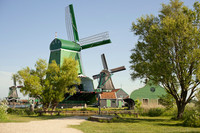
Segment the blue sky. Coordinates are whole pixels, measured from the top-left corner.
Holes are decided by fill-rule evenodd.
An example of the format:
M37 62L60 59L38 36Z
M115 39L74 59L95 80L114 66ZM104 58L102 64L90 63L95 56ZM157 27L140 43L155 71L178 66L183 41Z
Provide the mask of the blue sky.
M129 95L134 90L143 86L140 80L132 81L130 75L129 63L131 54L130 50L135 46L138 37L133 35L131 31L131 23L137 21L135 20L143 15L150 14L157 16L161 8L161 3L167 3L170 1L164 0L58 0L4 0L0 0L0 74L0 99L7 96L8 92L8 87L12 85L11 74L27 66L33 68L35 63L38 58L42 58L48 61L50 53L49 46L55 35L55 32L58 32L58 38L67 39L67 36L65 22L65 7L70 4L73 4L74 8L79 37L82 38L109 30L110 38L113 43L81 51L84 70L86 75L90 77L95 74L99 73L103 69L101 61L101 54L105 53L109 69L124 65L128 70L116 73L113 75L113 81L116 88L122 87ZM184 3L191 8L193 4L196 0L183 0ZM93 81L96 88L97 81Z

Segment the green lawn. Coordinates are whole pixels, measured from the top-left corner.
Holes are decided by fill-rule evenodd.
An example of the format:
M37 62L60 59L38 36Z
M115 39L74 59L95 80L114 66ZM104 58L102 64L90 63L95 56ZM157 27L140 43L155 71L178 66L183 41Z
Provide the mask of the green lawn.
M32 121L43 120L54 119L68 117L66 116L60 115L62 116L52 115L53 116L49 115L38 116L36 115L31 116L25 115L12 115L8 114L8 118L5 120L0 120L0 123L9 122L27 122Z
M70 127L75 128L81 130L85 133L135 133L141 132L145 133L147 132L150 133L164 133L168 132L173 133L183 132L196 133L200 132L200 128L183 127L181 124L183 122L179 121L175 121L170 119L170 117L142 117L138 118L122 118L115 120L111 123L104 123L88 121L81 123L81 125L73 125Z
M195 133L200 133L200 128L184 127L181 125L183 121L179 121L171 120L170 117L138 117L140 118L127 117L129 116L117 119L116 119L111 123L104 123L88 121L81 123L81 125L71 125L72 128L75 128L81 130L85 133L135 133L141 132L146 133L146 132L150 133L160 133L171 132L176 133L180 132ZM8 115L8 119L0 122L26 122L38 120L43 120L61 118L66 117L68 117L63 115L59 116L54 115L52 116L48 115L40 116L33 116L13 115Z

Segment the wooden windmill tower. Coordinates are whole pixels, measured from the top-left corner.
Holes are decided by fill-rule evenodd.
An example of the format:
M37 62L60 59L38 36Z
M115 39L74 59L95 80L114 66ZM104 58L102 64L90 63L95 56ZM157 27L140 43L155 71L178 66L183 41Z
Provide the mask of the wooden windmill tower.
M125 70L127 69L123 66L112 69L109 70L108 67L105 56L103 53L101 56L103 67L104 68L100 73L100 74L95 75L94 74L93 79L98 79L98 85L97 89L102 89L102 91L111 91L115 89L115 88L112 81L111 77L114 73Z
M79 40L79 37L76 23L75 18L73 7L73 5L70 5L66 7L66 15L65 20L66 18L66 26L67 30L68 40L67 40L56 38L51 42L50 47L51 52L50 54L49 63L51 63L53 59L54 61L55 59L56 63L62 65L64 58L71 58L77 61L78 61L78 72L82 82L81 85L81 89L84 91L92 91L94 90L93 83L92 79L88 78L89 77L84 76L83 67L82 68L81 58L80 54L82 50L98 46L106 44L111 43L108 32L106 32L95 35L85 38Z
M21 88L23 86L17 86L16 83L16 78L17 77L13 76L13 80L14 86L9 87L9 90L8 97L6 97L6 98L10 105L10 103L13 103L18 101L19 97L18 98L17 88Z

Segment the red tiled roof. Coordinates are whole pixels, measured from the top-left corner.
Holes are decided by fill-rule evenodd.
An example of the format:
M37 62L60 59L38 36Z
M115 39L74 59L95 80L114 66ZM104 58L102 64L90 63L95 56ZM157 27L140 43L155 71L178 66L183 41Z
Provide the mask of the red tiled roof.
M112 92L116 92L120 90L121 89L113 89Z
M99 98L104 99L117 99L115 93L116 92L102 92L104 93L100 94L101 97Z

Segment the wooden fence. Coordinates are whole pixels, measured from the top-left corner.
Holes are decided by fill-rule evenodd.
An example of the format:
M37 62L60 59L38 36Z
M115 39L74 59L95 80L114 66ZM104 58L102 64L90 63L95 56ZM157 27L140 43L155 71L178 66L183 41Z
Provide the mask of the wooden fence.
M51 114L56 114L60 115L61 113L65 115L76 115L85 116L98 115L99 113L99 111L70 111L66 110L68 111L38 111L37 114L38 112L41 116L43 113L47 113L53 115ZM101 111L100 114L103 115L113 115L124 114L135 115L133 116L138 117L138 113L135 112L131 110L125 110L121 111Z

